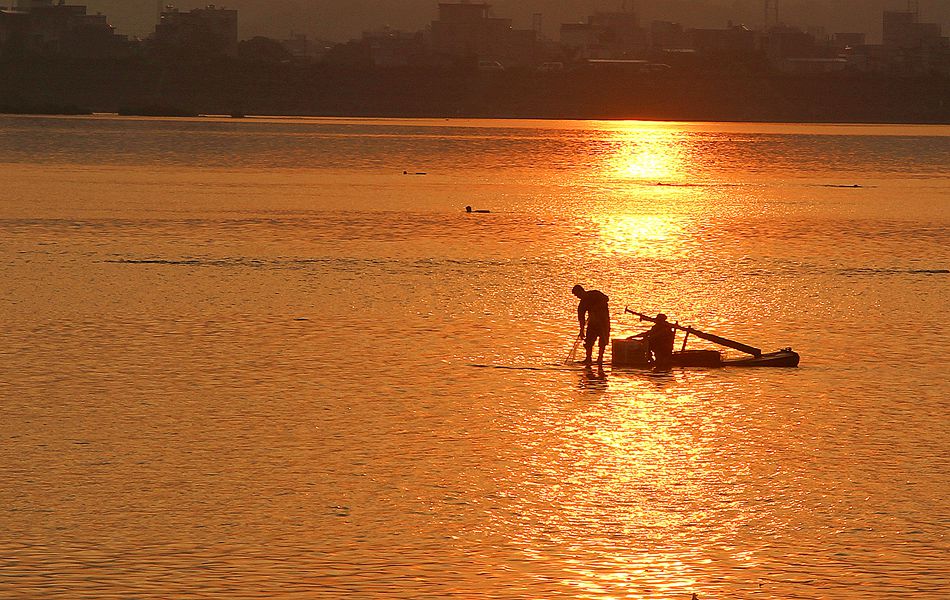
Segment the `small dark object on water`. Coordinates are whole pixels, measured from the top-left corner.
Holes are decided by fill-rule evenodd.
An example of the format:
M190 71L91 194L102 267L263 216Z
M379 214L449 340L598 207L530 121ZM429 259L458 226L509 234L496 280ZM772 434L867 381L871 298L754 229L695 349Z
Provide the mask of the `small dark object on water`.
M472 210L474 209L470 206L466 206L465 209L467 213L491 213L489 212L491 211L482 209L476 210Z
M418 175L427 175L427 173L425 172L416 172L413 174ZM402 174L407 175L411 174L409 172L404 170Z

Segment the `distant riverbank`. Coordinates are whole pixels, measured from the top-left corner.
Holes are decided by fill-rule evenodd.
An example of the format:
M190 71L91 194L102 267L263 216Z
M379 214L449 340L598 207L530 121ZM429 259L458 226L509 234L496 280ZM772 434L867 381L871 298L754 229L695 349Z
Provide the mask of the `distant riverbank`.
M253 114L316 116L449 117L690 120L705 121L859 122L870 123L950 123L950 78L899 78L859 75L786 76L771 74L674 73L638 74L604 70L543 73L528 71L477 72L457 70L405 69L354 70L317 65L251 63L172 68L140 63L78 64L47 63L0 65L0 75L8 83L0 93L0 112L56 114L103 112L150 115Z

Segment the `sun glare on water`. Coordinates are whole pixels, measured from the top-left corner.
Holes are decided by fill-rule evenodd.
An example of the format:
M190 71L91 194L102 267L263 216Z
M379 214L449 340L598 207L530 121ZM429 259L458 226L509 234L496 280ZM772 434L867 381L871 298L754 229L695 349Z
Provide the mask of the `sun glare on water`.
M612 151L608 166L609 171L616 177L623 179L640 180L673 184L685 182L685 158L683 138L684 133L673 126L667 126L629 122L621 124L612 134L611 141Z
M678 213L682 213L680 205L692 192L687 184L689 160L685 136L690 134L677 124L633 122L609 123L605 131L601 168L613 196L603 213L593 216L599 231L600 251L612 255L667 256L679 253L684 224Z

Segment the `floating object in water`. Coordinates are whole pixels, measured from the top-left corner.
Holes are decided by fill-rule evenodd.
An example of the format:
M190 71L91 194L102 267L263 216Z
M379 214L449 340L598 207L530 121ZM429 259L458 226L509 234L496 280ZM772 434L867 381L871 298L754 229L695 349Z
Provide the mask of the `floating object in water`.
M479 209L480 210L475 210L470 206L466 206L465 209L467 213L490 213L490 211L489 210Z

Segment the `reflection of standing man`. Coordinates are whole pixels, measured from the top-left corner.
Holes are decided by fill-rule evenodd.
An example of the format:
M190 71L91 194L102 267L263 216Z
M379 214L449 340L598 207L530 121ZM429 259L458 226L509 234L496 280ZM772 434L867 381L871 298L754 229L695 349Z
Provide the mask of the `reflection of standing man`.
M577 310L579 326L579 337L583 337L585 341L584 345L586 352L585 364L592 364L592 350L595 344L599 339L597 364L603 364L603 357L610 334L610 319L608 303L609 297L597 290L586 291L581 285L575 285L571 293L581 300Z

